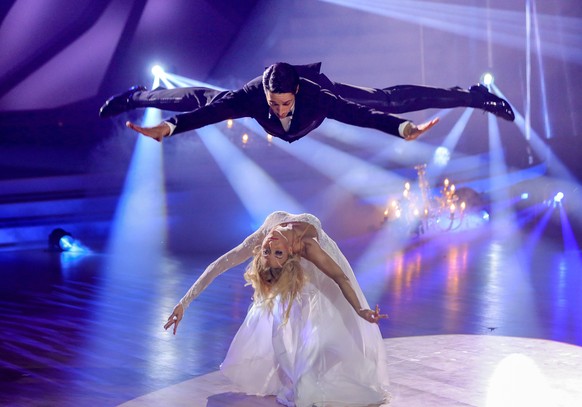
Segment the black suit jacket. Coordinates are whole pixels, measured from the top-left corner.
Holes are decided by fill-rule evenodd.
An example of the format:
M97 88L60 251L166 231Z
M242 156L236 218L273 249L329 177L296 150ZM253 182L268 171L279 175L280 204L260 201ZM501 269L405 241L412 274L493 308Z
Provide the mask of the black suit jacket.
M327 118L334 119L344 123L361 127L376 129L399 137L398 126L406 120L374 109L370 107L348 101L333 93L333 84L326 76L320 73L321 62L316 64L296 66L300 77L299 91L296 95L295 108L289 131L285 131L276 115L272 113L267 102L262 82L262 77L257 77L238 90L225 92L205 106L190 112L177 115L167 121L176 125L173 135L226 120L247 117L255 119L267 133L291 143L301 138L319 126Z

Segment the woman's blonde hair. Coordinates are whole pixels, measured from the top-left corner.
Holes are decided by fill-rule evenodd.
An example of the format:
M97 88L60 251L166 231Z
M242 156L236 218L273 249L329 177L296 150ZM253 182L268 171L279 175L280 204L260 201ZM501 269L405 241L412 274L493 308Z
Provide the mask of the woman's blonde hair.
M253 251L253 261L247 266L244 276L245 280L254 288L254 301L263 302L271 313L273 309L275 298L279 296L280 305L284 307L284 311L282 325L288 321L293 301L297 298L305 283L306 279L304 271L300 263L301 257L297 254L290 254L287 260L281 268L276 268L266 267L261 264L261 246L256 246Z

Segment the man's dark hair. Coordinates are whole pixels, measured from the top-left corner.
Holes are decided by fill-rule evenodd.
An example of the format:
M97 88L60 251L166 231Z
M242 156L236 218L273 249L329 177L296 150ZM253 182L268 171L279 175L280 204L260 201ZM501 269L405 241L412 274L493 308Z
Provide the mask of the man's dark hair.
M299 76L295 68L288 63L278 62L268 67L264 72L262 81L264 89L272 93L295 93L299 84Z

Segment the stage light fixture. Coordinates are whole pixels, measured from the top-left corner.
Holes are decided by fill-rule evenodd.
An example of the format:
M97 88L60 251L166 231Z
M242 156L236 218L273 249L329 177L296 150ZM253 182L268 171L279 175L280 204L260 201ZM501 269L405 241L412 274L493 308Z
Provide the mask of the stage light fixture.
M483 74L481 78L481 81L484 85L489 87L490 86L494 83L494 77L491 73L487 72Z
M448 163L450 160L451 154L449 149L448 148L443 146L439 146L435 151L433 158L434 164L439 166L441 167L445 167Z
M61 228L57 228L52 230L48 237L48 251L71 252L89 252L89 249L82 244L81 242L74 238L71 233Z
M71 233L66 231L61 228L57 228L52 230L48 238L48 246L49 250L64 251L69 251L73 246L74 240Z
M162 76L164 75L164 71L162 67L159 65L154 65L151 70L151 73L155 76Z
M554 203L557 204L561 203L562 199L563 199L564 195L562 192L558 192L554 197Z

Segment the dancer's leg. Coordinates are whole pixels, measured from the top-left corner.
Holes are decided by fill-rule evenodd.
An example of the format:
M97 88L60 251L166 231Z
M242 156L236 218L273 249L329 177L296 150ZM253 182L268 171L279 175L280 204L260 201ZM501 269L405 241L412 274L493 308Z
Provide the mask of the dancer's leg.
M334 83L335 91L342 97L348 100L363 104L388 113L402 113L433 108L476 107L471 92L462 89L458 87L447 89L413 85L399 85L382 89L359 87L351 85L339 83Z
M444 109L459 107L468 107L477 108L493 114L505 120L514 121L514 111L507 101L491 93L485 86L480 84L472 86L469 90L456 87L446 89L414 85L399 85L382 89L360 87L339 83L334 83L335 92L344 98L389 113L403 113L433 108Z
M162 86L150 91L138 91L132 94L128 101L131 108L152 107L165 110L185 112L194 110L206 105L212 101L223 96L228 91L221 91L208 88L196 87L165 89Z

